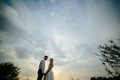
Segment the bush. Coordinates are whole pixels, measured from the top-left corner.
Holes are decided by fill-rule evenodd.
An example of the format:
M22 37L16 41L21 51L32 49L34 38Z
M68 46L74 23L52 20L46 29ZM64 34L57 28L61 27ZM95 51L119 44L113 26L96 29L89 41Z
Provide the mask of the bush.
M18 76L20 72L20 69L17 67L13 65L15 64L8 62L4 63L0 63L0 80L19 80Z
M120 74L119 76L109 77L110 78L102 77L93 77L89 80L120 80Z

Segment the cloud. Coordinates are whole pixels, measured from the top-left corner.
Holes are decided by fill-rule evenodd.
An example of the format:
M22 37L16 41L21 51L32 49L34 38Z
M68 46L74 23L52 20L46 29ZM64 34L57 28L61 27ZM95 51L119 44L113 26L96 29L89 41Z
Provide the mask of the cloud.
M73 71L75 75L81 75L88 78L89 77L93 75L88 75L88 71L89 72L94 75L104 75L104 70L102 73L100 63L99 65L98 60L99 59L94 56L93 56L96 51L96 46L106 41L106 39L112 38L114 39L118 38L120 34L119 32L120 28L119 25L120 25L118 17L119 17L119 6L114 5L119 3L114 2L114 4L108 1L100 1L94 0L92 1L82 0L40 0L32 1L27 0L23 1L14 1L7 3L9 2L2 2L2 8L0 8L0 44L2 44L2 46L0 46L0 50L1 54L0 55L11 57L12 58L7 60L13 61L21 67L24 72L21 73L24 74L30 70L31 74L35 74L35 70L37 70L39 64L39 60L42 59L46 53L49 57L53 57L55 60L55 68L56 70L62 67L62 71L65 72L70 71L71 75ZM3 48L9 49L6 53L2 54ZM79 73L76 71L82 72L85 74ZM94 73L101 71L100 73L96 74ZM113 7L115 7L115 10L113 10ZM35 68L32 66L36 65ZM20 62L22 61L23 63Z
M15 50L18 58L25 59L29 58L30 51L29 53L28 50L27 50L23 47L18 47L20 48L16 48Z

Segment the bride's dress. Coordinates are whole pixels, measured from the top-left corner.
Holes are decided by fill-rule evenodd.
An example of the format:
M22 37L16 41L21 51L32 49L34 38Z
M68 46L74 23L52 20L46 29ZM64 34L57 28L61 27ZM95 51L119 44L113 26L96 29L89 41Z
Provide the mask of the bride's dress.
M52 67L51 69L48 73L45 78L45 80L54 80L54 74L52 70ZM48 69L50 69L50 65L49 64Z

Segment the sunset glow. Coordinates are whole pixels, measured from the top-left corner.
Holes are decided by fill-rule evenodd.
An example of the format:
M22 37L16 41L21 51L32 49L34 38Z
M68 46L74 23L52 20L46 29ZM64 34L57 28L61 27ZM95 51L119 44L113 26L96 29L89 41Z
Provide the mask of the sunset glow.
M42 60L44 56L44 55L48 55L49 57L54 59L54 65L53 69L55 78L55 80L69 80L72 78L83 80L89 80L93 76L108 76L101 63L98 56L94 54L98 52L97 46L104 43L109 39L118 39L120 36L120 9L119 5L120 5L117 1L113 0L1 0L0 3L1 6L0 11L0 61L3 62L7 62L9 61L13 63L21 69L20 78L20 80L25 80L29 77L29 80L36 80L37 76L37 72L39 67L40 60ZM46 68L48 64L48 60L47 63Z

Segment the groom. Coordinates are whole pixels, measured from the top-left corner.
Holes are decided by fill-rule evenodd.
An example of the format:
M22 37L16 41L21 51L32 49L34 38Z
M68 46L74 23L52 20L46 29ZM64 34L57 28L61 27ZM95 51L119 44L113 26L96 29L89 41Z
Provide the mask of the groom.
M37 80L42 80L43 75L45 68L45 60L49 59L48 58L48 56L44 56L44 57L43 61L42 59L39 65L38 75Z

